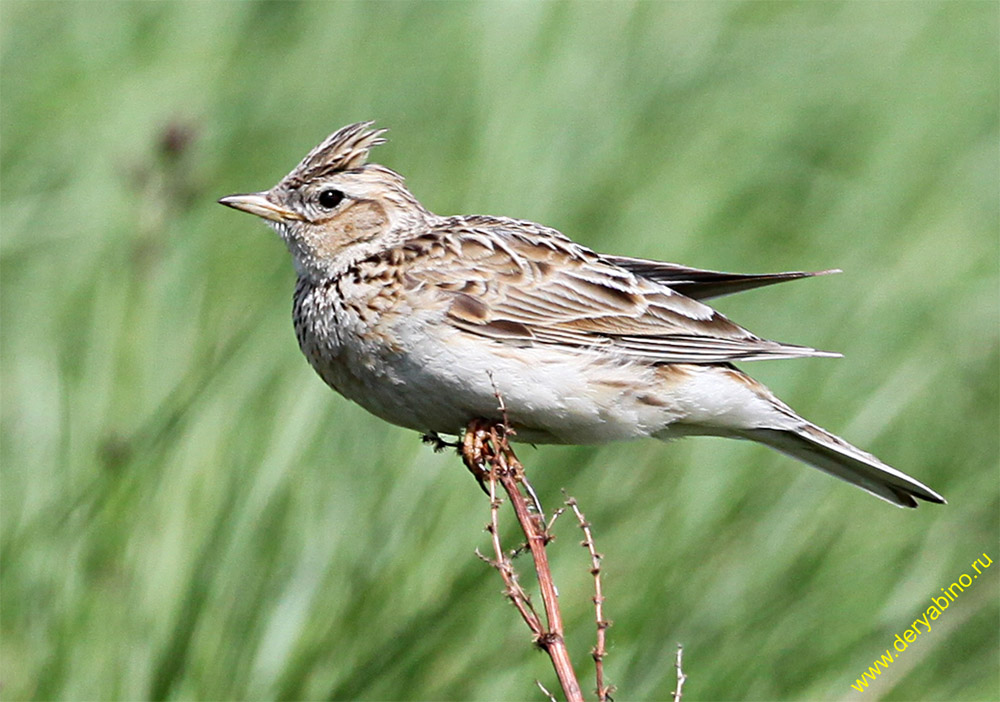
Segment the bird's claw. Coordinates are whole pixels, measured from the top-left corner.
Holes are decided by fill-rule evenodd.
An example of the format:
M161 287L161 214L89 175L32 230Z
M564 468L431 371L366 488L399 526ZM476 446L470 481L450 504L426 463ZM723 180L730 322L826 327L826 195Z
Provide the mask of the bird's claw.
M461 448L461 444L457 441L453 442L442 439L440 435L436 432L431 431L424 434L420 437L422 442L431 446L434 452L440 452L450 448L458 449Z

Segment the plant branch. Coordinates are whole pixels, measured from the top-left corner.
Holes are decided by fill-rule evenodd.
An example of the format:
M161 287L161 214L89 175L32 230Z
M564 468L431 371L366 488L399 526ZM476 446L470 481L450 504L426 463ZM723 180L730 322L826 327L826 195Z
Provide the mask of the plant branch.
M491 505L491 520L485 530L490 533L494 550L495 560L488 559L477 550L477 555L483 560L498 570L506 586L505 594L512 602L532 632L536 642L542 637L545 630L527 594L519 583L516 571L510 559L504 552L500 541L498 513L502 500L496 495L496 476L492 470L489 474L488 489Z
M538 687L550 702L557 702L555 697L540 681L536 680L536 684Z
M522 465L509 445L508 437L511 432L502 403L504 422L498 425L484 420L474 420L468 425L462 444L462 456L467 467L479 480L488 480L491 499L491 521L487 529L491 534L497 561L490 563L499 570L507 586L507 595L513 602L532 631L536 644L548 654L568 702L583 702L583 696L572 665L565 642L563 624L557 594L545 548L550 539L544 515L538 507L537 498L526 477ZM533 559L546 616L547 625L542 627L525 593L517 582L513 569L499 544L497 515L498 505L495 488L497 481L505 489L517 517ZM535 509L534 514L528 503L529 496Z
M603 556L597 552L589 522L587 522L575 498L569 496L564 503L571 508L575 515L579 526L584 534L584 540L580 543L590 554L592 567L590 571L594 579L595 595L593 599L597 632L596 636L597 642L591 653L595 663L596 689L599 702L608 702L614 686L605 686L604 679L603 660L606 655L606 631L612 623L604 618L603 607L604 600L601 577L601 561Z
M673 694L673 702L681 702L682 696L682 689L687 677L682 668L682 656L683 650L682 645L678 643L676 655L675 666L677 674L677 682L675 690Z

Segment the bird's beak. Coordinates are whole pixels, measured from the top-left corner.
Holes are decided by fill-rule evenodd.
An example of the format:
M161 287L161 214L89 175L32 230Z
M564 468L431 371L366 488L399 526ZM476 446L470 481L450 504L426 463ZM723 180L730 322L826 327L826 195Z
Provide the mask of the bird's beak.
M249 194L236 194L224 197L218 200L220 204L255 215L270 221L281 222L292 220L302 220L301 216L290 210L275 204L268 199L265 193L251 193Z

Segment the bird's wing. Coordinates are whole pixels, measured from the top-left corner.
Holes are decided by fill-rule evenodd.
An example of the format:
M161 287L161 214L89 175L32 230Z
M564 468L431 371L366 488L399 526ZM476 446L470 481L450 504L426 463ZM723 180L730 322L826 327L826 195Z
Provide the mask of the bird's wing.
M600 254L602 260L630 271L638 276L669 286L673 290L696 300L706 300L782 282L842 272L838 268L811 272L799 271L764 274L740 274L692 268L671 263L628 257Z
M759 338L706 305L607 260L556 232L531 223L497 218L469 217L444 220L432 231L405 244L413 253L404 284L416 294L430 290L445 297L448 323L466 332L515 344L547 344L607 351L651 363L711 363L758 359L837 355L806 347L782 344Z

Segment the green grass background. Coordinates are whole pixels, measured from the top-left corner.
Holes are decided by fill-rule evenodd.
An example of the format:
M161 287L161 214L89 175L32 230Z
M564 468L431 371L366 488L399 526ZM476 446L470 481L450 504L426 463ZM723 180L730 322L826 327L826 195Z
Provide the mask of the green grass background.
M745 294L718 304L731 317L768 337L843 351L846 357L747 366L799 411L938 489L951 504L901 511L761 447L712 439L521 450L544 502L554 508L564 486L583 505L604 555L611 644L606 671L621 700L666 700L674 686L674 646L685 644L686 700L998 700L999 567L994 565L862 695L849 685L984 551L998 563L998 6L995 2L385 3L70 3L3 0L0 92L2 433L0 694L6 699L229 699L460 700L541 699L534 678L554 689L552 672L474 548L486 548L487 502L456 457L421 447L414 433L388 426L328 390L300 357L289 322L293 270L280 242L260 223L214 204L223 194L269 187L331 130L370 117L393 131L375 159L405 174L414 193L435 212L504 214L544 222L599 250L742 272L843 267L845 274ZM592 587L575 526L564 518L551 553L582 684L591 689Z

